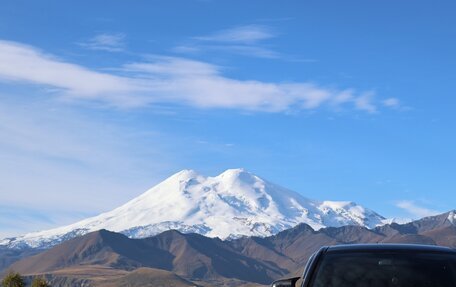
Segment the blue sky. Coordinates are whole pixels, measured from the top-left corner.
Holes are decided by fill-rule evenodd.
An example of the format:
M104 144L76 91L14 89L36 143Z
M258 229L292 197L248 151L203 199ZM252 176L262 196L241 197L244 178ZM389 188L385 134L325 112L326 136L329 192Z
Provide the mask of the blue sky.
M229 168L242 167L269 180L299 192L307 197L322 200L352 200L389 217L416 218L456 208L455 187L456 154L455 147L456 23L454 1L288 1L166 1L38 1L4 1L0 10L0 236L9 236L68 223L116 207L181 169L190 168L206 175L215 175Z

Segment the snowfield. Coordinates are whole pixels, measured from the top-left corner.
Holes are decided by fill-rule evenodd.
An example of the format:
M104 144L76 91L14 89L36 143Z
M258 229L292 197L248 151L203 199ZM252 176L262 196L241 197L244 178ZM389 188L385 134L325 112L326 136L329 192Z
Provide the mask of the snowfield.
M151 236L170 229L175 229L185 233L195 232L206 236L224 239L235 238L242 236L269 236L303 222L317 230L324 227L337 227L345 225L357 225L370 228L387 223L386 219L378 214L353 202L317 201L306 198L297 193L269 182L243 169L230 169L214 177L205 177L192 170L184 170L173 175L164 181L123 205L113 210L64 227L26 234L18 237L1 240L0 244L12 248L32 247L44 248L49 247L71 238L102 229L123 233L132 238L141 238Z

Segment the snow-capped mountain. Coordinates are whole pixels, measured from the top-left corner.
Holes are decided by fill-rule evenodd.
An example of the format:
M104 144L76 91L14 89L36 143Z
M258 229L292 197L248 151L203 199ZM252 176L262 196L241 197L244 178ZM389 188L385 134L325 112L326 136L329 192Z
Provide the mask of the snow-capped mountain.
M316 229L330 226L335 227L346 225L358 225L370 228L383 224L386 219L378 214L353 202L321 201L310 200L297 193L269 182L242 169L230 169L215 177L205 177L191 170L184 170L173 175L164 181L123 205L113 210L67 226L39 232L30 233L19 237L0 240L0 245L18 248L27 246L32 247L48 247L77 236L102 229L123 233L132 238L141 238L151 236L170 229L175 229L185 233L194 232L210 237L231 238L243 236L268 236L301 223L305 223Z

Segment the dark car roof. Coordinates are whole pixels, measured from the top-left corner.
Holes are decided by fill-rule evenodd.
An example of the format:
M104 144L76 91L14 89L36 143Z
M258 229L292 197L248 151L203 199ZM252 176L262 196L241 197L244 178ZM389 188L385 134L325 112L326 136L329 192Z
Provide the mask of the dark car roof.
M343 245L329 246L326 252L359 252L368 251L377 252L375 251L383 252L381 251L388 252L388 251L395 252L435 252L452 253L456 254L456 250L447 247L439 246L426 245L410 244L385 244L357 244Z

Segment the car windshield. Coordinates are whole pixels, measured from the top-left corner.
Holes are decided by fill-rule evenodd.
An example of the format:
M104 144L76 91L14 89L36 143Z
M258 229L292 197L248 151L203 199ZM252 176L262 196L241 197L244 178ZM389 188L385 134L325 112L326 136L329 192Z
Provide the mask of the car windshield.
M408 254L362 253L333 253L335 254L328 253L318 267L318 271L312 281L311 286L314 287L456 287L456 260L455 256L444 254Z

